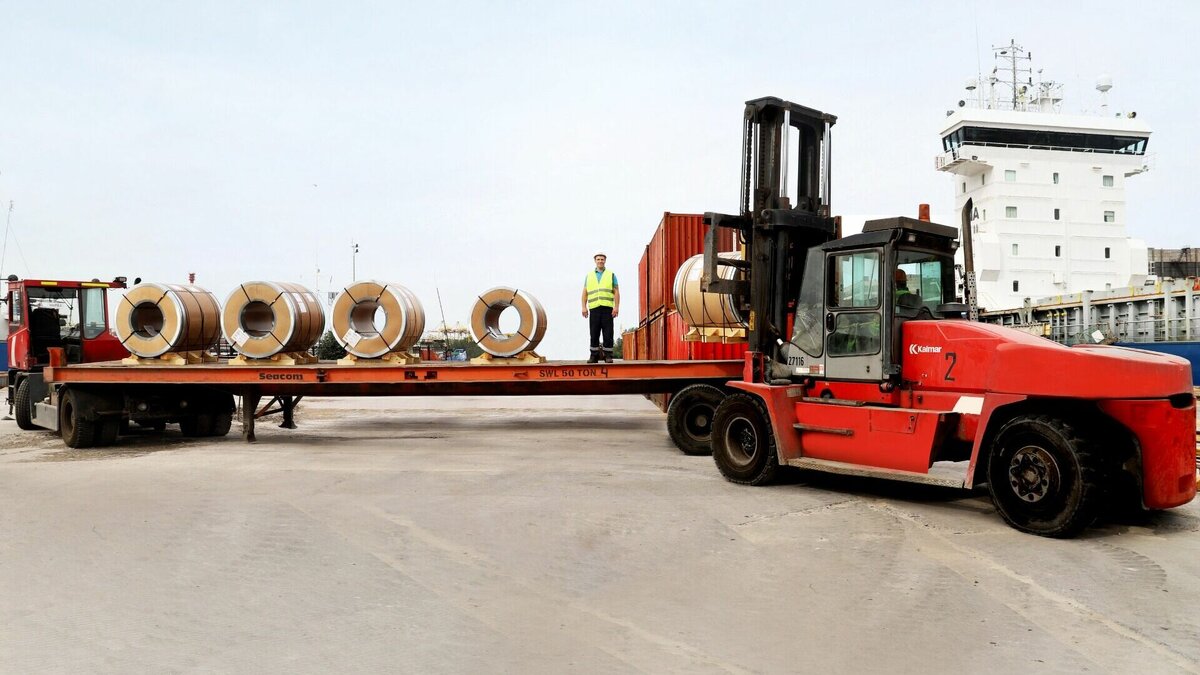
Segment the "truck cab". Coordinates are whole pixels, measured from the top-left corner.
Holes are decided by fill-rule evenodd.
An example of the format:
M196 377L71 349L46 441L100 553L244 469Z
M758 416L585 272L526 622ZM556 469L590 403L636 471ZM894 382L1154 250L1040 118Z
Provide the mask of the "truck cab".
M8 400L18 424L23 429L37 428L33 421L35 403L45 397L46 389L40 374L50 361L49 349L60 348L67 363L86 363L121 359L129 355L109 326L108 289L126 289L126 278L118 277L111 282L25 279L10 276L7 281L8 364L7 377Z

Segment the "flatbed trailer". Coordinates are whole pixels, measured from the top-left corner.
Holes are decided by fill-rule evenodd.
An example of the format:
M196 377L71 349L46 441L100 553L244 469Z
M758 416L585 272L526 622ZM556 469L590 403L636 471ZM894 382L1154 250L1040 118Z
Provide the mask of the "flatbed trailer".
M242 397L241 416L244 440L254 441L255 417L282 412L284 428L294 428L292 410L302 396L598 395L675 393L690 386L719 387L743 375L744 361L623 361L595 364L578 361L475 364L459 362L425 362L409 365L360 362L349 366L330 361L301 365L234 365L225 360L207 364L171 365L129 365L119 361L68 365L52 352L50 365L43 371L45 394L35 406L34 418L37 426L62 431L66 443L76 447L75 425L85 423L84 446L111 443L120 424L178 422L187 435L225 435L233 396ZM206 415L217 417L218 421L207 420L195 434L194 418ZM270 396L271 401L260 409L259 403ZM103 430L112 425L107 437Z

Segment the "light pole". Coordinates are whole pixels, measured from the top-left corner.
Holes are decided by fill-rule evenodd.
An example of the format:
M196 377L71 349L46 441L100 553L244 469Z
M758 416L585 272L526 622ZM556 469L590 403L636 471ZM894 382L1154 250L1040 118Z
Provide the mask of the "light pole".
M352 241L351 247L352 249L352 282L357 280L356 273L356 257L359 250L358 244Z

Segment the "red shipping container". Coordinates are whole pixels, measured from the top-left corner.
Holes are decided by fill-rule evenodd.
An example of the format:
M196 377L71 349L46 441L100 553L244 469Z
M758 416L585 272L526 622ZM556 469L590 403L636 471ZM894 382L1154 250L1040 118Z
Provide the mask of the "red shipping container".
M703 252L706 229L702 214L676 214L665 212L646 250L647 266L645 280L646 284L647 310L642 316L650 316L663 308L674 309L673 284L677 271L688 258ZM718 249L722 252L735 250L736 231L724 227L718 234Z
M666 359L666 332L665 334L666 323L665 316L660 316L648 322L646 326L647 334L647 350L646 352L648 360L662 360Z
M637 360L636 329L626 331L621 334L622 356L622 360Z
M638 305L639 311L638 315L639 325L644 324L649 315L648 314L649 303L648 298L648 256L649 246L646 246L637 268L638 300Z
M689 359L694 360L743 360L748 347L747 343L717 343L689 342Z
M647 342L648 334L648 330L645 326L637 328L636 333L636 339L638 359L641 360L649 360Z
M682 340L687 328L680 314L675 311L669 311L666 315L666 359L671 360L689 360L689 344Z

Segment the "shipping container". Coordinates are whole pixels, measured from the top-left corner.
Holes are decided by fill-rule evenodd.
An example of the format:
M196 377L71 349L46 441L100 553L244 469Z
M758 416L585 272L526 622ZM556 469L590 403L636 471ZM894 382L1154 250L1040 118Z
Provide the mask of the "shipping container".
M659 317L649 322L646 327L647 331L647 356L648 360L666 360L666 335L665 330L667 322L664 315L660 315Z
M703 252L706 229L702 214L676 214L665 212L646 250L645 295L647 304L646 311L640 313L640 317L650 318L656 313L665 309L675 309L672 293L675 274L687 259ZM718 247L721 252L737 250L734 230L724 228L719 232Z
M638 360L636 338L636 329L624 331L621 335L622 354L621 358L624 360Z
M637 280L638 288L638 313L639 325L644 324L649 316L648 312L649 306L648 293L649 289L648 276L648 262L649 246L647 245L638 264L637 272L638 276Z
M683 341L683 336L686 332L687 328L680 314L675 311L668 311L666 315L666 359L671 360L689 360L688 343Z

